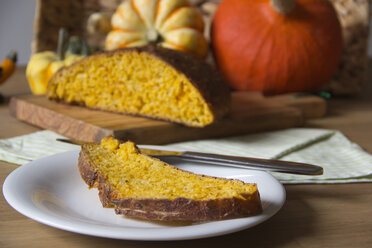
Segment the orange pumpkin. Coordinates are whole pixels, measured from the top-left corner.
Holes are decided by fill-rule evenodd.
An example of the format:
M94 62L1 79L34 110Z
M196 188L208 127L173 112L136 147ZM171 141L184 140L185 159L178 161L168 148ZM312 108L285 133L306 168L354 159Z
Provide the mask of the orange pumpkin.
M261 91L267 93L281 93L290 92L313 91L318 89L329 80L339 64L342 51L342 30L335 11L331 3L325 0L225 0L219 6L213 19L211 35L215 59L222 73L231 87L238 90Z

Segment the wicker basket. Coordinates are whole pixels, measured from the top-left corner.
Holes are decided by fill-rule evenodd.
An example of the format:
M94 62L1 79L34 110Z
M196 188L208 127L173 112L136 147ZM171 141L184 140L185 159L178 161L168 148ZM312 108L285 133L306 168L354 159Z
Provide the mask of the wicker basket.
M336 9L343 28L344 50L341 63L337 72L324 89L331 92L335 95L352 95L360 92L365 80L367 68L367 55L369 24L369 0L331 0ZM95 12L99 12L111 15L122 0L38 0L35 18L34 29L34 37L32 45L32 51L35 52L46 50L54 50L56 46L58 30L61 27L65 27L71 35L78 35L86 39L91 46L102 46L104 39L104 35L90 35L86 30L86 25L88 17ZM213 14L220 0L190 0L199 7L204 16L207 27L206 32L207 37Z

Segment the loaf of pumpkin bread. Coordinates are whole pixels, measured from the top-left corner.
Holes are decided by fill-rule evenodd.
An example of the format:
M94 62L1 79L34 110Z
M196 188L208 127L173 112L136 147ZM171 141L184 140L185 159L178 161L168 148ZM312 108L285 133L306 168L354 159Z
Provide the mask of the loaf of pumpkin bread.
M193 55L187 53L154 46L136 48L128 48L92 55L76 63L57 72L50 80L47 94L48 98L68 103L84 105L91 108L136 115L165 120L183 124L188 126L201 127L208 125L221 118L228 113L230 105L230 95L229 90L218 71L202 60Z
M262 209L259 193L256 184L245 183L239 180L235 180L199 175L180 169L154 158L140 153L135 144L131 142L122 143L111 137L103 139L100 144L87 144L83 145L80 153L78 165L81 176L89 187L98 188L100 200L104 207L114 207L117 214L149 220L166 221L209 221L245 217L260 214Z

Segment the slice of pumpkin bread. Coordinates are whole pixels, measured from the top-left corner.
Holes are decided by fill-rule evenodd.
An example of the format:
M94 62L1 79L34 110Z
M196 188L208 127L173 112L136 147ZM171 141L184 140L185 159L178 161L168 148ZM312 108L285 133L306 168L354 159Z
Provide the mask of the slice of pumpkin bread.
M228 113L230 106L230 95L229 90L218 71L202 60L187 53L154 46L135 48L128 48L92 55L76 63L57 72L50 80L47 94L48 98L70 103L80 104L92 108L116 112L143 116L157 119L161 119L183 124L188 126L201 127L208 125L221 118Z
M84 144L80 153L78 165L81 176L90 188L94 187L98 189L101 202L104 207L115 207L116 213L127 216L151 220L172 221L204 221L219 220L243 217L260 214L262 209L259 193L256 184L245 183L241 181L194 174L180 169L154 158L141 154L133 142L128 142L120 144L118 140L111 137L102 139L100 144Z

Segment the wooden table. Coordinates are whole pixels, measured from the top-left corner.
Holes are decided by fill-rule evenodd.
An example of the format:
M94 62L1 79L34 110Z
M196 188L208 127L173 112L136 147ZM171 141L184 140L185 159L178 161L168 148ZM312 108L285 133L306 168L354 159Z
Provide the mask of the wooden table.
M197 240L164 242L151 242L116 240L86 236L60 230L41 224L23 216L11 208L0 194L0 247L71 247L119 247L123 248L130 247L215 247L313 247L372 247L372 184L366 183L355 183L353 184L319 185L286 185L287 199L282 209L271 219L255 227L232 234L218 237ZM372 86L370 83L359 97L344 99L332 99L329 103L329 112L326 118L309 121L305 126L310 127L336 129L342 131L349 139L359 144L368 152L372 153ZM0 107L0 138L7 138L33 132L39 129L12 118L8 113L7 105L3 103ZM24 76L24 68L19 68L9 81L0 87L0 92L7 97L29 92L26 80ZM2 185L7 175L18 166L0 161L0 179ZM371 72L368 78L372 78L372 69Z

